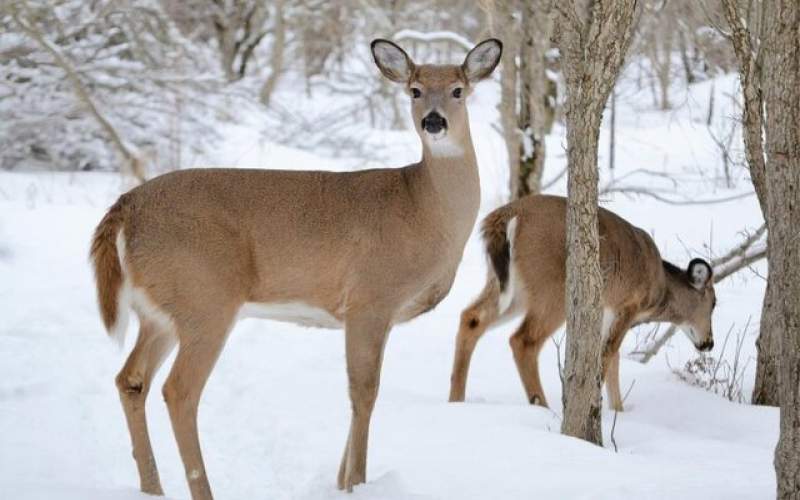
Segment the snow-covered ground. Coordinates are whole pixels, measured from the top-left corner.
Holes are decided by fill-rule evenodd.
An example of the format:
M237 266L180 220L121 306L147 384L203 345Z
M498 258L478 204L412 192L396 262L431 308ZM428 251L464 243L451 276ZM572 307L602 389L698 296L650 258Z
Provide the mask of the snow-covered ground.
M672 372L696 355L688 340L678 336L646 366L625 358L620 365L623 391L635 381L615 428L616 452L610 437L614 413L603 411L605 448L560 435L560 389L554 345L548 344L541 356L541 373L552 410L527 405L507 342L513 323L489 332L477 347L464 404L446 403L458 315L480 289L486 268L477 238L470 240L453 291L434 311L394 329L387 346L380 394L372 422L367 482L349 497L335 489L335 478L349 423L342 333L260 320L244 320L236 327L206 389L200 409L200 433L212 489L218 499L477 499L670 498L723 499L772 497L775 487L772 457L778 429L778 410L734 403L683 382ZM118 177L110 174L0 174L0 499L142 499L124 420L113 380L125 357L106 338L97 311L87 254L90 235L99 219L123 188ZM651 111L648 95L620 90L615 180L651 186L657 177L632 172L643 169L669 174L679 181L676 197L705 199L730 196L750 190L745 171L734 170L734 188L723 187L719 155L704 123L710 82L676 94L678 109L666 113ZM645 197L631 198L618 194L604 198L605 205L653 234L665 257L682 266L693 256L713 257L726 251L762 221L754 196L715 205L668 205ZM719 356L727 330L742 331L750 318L741 358L748 361L744 392L751 390L763 281L748 270L718 286L715 319L716 347L712 355ZM496 86L487 83L471 98L470 112L482 178L484 214L499 204L505 195L504 146L489 122L495 119ZM312 154L261 141L254 129L241 125L226 132L226 145L211 162L273 168L352 168L353 161L320 159ZM166 410L157 389L148 402L150 431L167 497L189 498ZM369 139L397 149L397 166L417 159L418 147L414 133L374 132ZM735 114L723 95L735 92L736 80L731 76L716 79L718 128ZM563 129L549 137L546 180L561 170L565 161ZM606 170L608 127L600 136L604 185L612 178ZM629 352L637 341L631 333L622 350ZM168 370L162 369L155 382L158 388ZM563 179L550 191L563 193Z

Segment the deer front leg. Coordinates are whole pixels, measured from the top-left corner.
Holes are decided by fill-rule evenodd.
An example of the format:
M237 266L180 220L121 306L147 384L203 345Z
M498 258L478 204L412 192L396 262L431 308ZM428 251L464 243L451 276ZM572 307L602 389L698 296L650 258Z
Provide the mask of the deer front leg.
M388 316L372 316L347 319L345 335L347 368L352 409L351 425L338 475L337 483L339 488L351 492L354 486L366 482L366 466L369 426L371 416L378 391L384 346L390 325Z
M631 325L632 314L628 311L624 311L617 316L611 325L607 340L602 355L602 372L605 382L607 395L609 400L609 408L615 411L623 412L624 408L619 385L619 351L623 339Z
M624 408L619 385L619 350L610 355L607 362L604 360L605 383L608 399L609 397L609 408L615 411L623 412Z
M184 467L191 494L192 500L209 500L213 498L208 480L199 442L197 423L198 406L203 389L224 345L229 330L232 324L235 312L219 312L216 318L209 318L196 324L178 324L179 347L177 356L163 387L163 392L175 436Z

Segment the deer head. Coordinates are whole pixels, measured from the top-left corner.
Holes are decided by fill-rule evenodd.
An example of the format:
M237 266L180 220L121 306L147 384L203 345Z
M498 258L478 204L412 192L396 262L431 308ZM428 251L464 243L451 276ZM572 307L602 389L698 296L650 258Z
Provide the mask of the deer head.
M463 153L462 142L468 131L467 113L465 102L475 83L488 77L499 63L502 53L502 43L496 39L485 40L469 51L461 65L417 65L405 51L393 42L377 38L371 43L372 53L376 64L384 76L390 80L404 85L411 98L411 111L416 130L425 145L434 156L459 156Z

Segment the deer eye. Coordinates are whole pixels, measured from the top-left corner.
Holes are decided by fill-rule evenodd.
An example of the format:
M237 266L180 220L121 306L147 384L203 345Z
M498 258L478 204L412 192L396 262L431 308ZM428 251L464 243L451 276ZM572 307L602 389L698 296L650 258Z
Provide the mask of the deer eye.
M420 98L422 94L419 88L413 88L411 89L413 98Z
M462 95L462 88L455 88L452 92L452 96L455 98L460 98Z

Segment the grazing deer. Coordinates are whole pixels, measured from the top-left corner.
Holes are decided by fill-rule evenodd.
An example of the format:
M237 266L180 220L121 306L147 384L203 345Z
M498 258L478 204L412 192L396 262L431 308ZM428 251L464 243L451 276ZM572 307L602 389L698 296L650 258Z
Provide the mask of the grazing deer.
M538 371L538 355L545 341L565 322L566 236L566 201L563 197L539 195L522 198L493 211L483 221L482 230L491 267L486 285L477 299L462 312L456 346L449 401L464 401L467 374L471 357L478 340L489 327L522 314L524 319L509 341L528 400L533 404L547 406ZM632 326L650 321L669 322L679 326L700 351L713 349L712 313L716 303L711 266L703 259L693 259L685 271L663 260L655 244L649 234L602 207L599 211L600 263L604 277L602 337L605 343L602 353L602 369L611 408L618 411L623 409L619 386L619 349L624 336Z
M154 374L176 343L179 351L162 390L194 500L212 498L196 430L199 398L229 333L239 317L253 315L319 327L344 328L347 369L352 410L351 425L338 476L338 488L348 490L365 480L369 422L378 390L383 351L388 332L394 324L407 321L435 307L448 293L476 218L480 200L479 176L464 102L476 82L488 77L501 59L502 43L492 38L472 48L461 65L416 65L400 47L383 39L371 43L373 59L384 76L402 85L411 96L411 111L422 145L422 161L402 168L346 172L207 169L178 171L155 178L121 196L98 225L91 248L102 319L111 336L123 341L129 307L138 315L141 326L136 344L116 380L130 433L143 492L163 494L147 430L144 404Z

